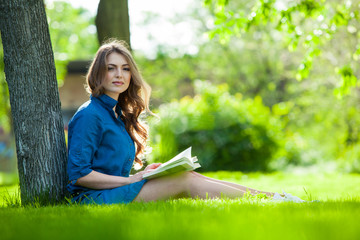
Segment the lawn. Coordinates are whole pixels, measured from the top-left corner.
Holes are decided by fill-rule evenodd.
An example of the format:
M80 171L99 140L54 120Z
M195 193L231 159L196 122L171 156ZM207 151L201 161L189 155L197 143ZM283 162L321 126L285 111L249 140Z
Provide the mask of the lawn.
M231 200L224 199L216 200L192 200L186 199L152 203L137 203L126 205L96 206L97 205L79 206L75 205L37 208L31 207L0 207L0 239L73 239L77 238L92 239L112 238L117 239L358 239L360 235L359 221L360 217L360 175L340 174L287 174L283 173L267 174L254 173L250 174L223 172L205 174L211 177L217 177L225 180L229 180L260 189L275 191L284 190L306 199L310 196L314 199L318 199L322 202L294 203L277 203L262 199L250 198ZM304 186L307 190L308 194L303 191ZM13 187L10 192L17 188Z

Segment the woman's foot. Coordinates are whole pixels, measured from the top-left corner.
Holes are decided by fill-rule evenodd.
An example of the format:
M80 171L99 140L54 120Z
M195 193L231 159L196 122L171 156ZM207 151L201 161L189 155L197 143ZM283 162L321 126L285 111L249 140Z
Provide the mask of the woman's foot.
M273 201L281 201L296 202L298 203L305 202L305 201L301 199L298 197L297 197L285 192L282 192L284 193L280 195L279 193L275 193L273 196L272 202Z

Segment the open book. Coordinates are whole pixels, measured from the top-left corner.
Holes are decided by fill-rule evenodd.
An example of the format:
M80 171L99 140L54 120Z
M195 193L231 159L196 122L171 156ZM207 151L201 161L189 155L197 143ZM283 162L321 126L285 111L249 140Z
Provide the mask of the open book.
M197 157L192 157L191 154L191 147L190 147L185 150L170 160L165 163L164 163L157 168L153 171L145 174L143 176L144 179L150 179L175 173L183 171L190 171L200 167L200 165L197 161Z

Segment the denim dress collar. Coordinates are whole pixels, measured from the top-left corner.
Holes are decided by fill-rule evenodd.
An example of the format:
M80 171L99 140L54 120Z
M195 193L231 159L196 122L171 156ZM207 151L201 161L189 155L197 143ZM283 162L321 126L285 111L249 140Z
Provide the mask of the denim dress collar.
M119 102L105 94L102 94L101 96L95 97L91 95L90 98L92 100L96 99L99 100L100 103L115 116L113 109L116 105L116 109L115 110L119 117L121 116L121 109L119 105L116 104Z

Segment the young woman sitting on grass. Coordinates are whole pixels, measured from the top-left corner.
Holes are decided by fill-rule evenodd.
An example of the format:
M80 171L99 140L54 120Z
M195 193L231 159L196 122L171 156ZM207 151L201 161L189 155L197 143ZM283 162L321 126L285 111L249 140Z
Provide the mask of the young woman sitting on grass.
M284 196L270 192L260 191L233 183L213 179L192 171L180 173L148 180L142 178L144 174L157 168L161 163L150 164L145 169L131 176L129 174L134 161L142 166L139 156L144 152L147 136L147 130L138 120L139 114L145 110L150 112L149 107L150 88L143 79L131 54L121 41L111 41L100 47L89 69L87 76L88 91L91 93L90 100L80 107L69 123L68 140L68 170L69 180L68 189L72 196L73 201L84 203L102 203L107 204L162 200L186 197L197 198L219 198L223 196L231 198L242 197L247 191L254 195L261 193L279 199L292 199L290 195ZM292 200L302 201L296 197Z

